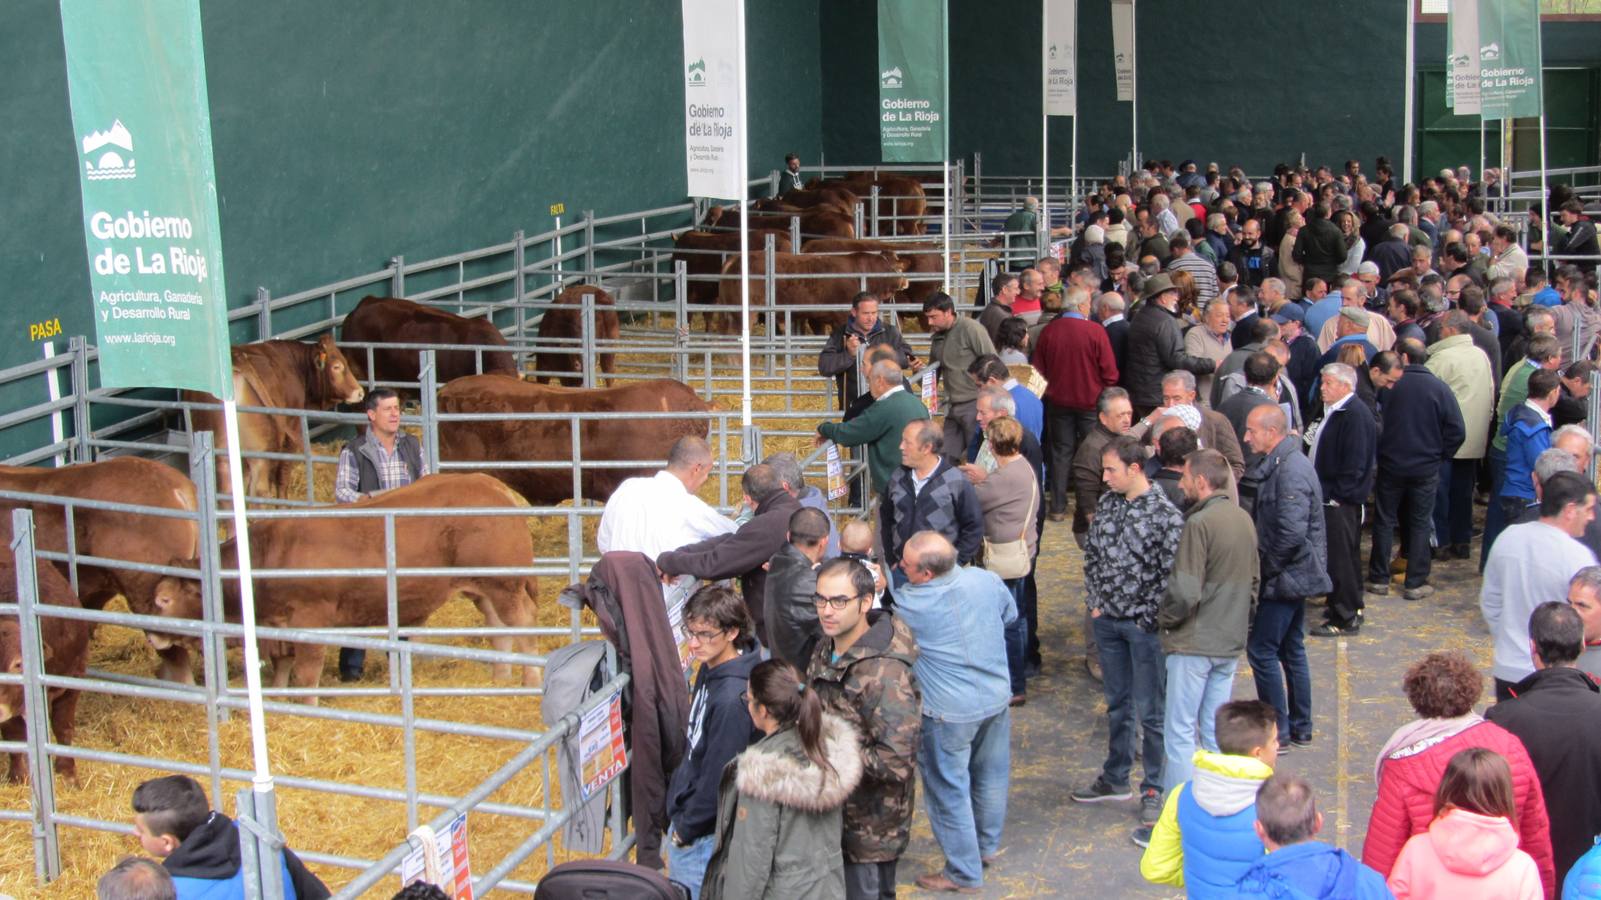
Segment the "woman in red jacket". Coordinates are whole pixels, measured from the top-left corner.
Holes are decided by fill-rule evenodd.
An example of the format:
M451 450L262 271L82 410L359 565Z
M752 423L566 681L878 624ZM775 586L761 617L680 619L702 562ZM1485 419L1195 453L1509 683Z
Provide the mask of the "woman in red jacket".
M1455 652L1430 654L1411 667L1403 678L1403 688L1419 719L1396 730L1379 754L1375 776L1378 789L1363 848L1362 862L1388 878L1402 848L1411 836L1426 831L1434 817L1434 798L1450 758L1465 748L1482 747L1502 755L1511 768L1516 815L1511 820L1519 835L1519 847L1535 859L1546 899L1553 898L1556 888L1546 809L1540 782L1525 749L1517 737L1472 711L1483 690L1482 676L1465 656Z

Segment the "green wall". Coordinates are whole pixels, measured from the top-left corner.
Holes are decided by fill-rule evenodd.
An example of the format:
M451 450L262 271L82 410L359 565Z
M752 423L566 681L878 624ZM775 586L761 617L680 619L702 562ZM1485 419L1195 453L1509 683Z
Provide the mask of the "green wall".
M1397 159L1402 143L1404 5L1387 0L1349 0L1336 4L1220 0L1202 5L1180 0L1139 0L1138 25L1140 147L1145 156L1179 159L1192 155L1261 172L1306 153L1309 160L1371 159L1382 153ZM952 154L959 158L981 150L986 174L1034 174L1040 167L1040 80L1038 75L1040 4L1037 0L951 0ZM854 0L823 0L825 145L830 160L877 160L877 129L872 119L876 55L874 6ZM1079 5L1080 171L1108 175L1129 152L1131 109L1114 100L1109 3L1084 0ZM1051 175L1068 175L1070 119L1052 120ZM1331 46L1331 53L1304 52L1296 48Z
M533 234L550 228L549 204L564 202L570 219L586 208L607 215L683 202L685 188L680 0L563 0L538 3L444 0L429 3L205 0L203 25L230 304L251 303L258 285L283 295L382 268L396 254L419 260L505 241L519 228ZM29 335L28 324L59 318L64 335L93 335L76 153L68 103L58 4L53 0L12 0L0 39L0 171L6 172L5 212L0 218L0 282L8 291L0 313L0 368L40 358L42 346ZM752 168L758 175L780 166L787 150L815 160L820 150L819 32L815 10L774 0L747 0ZM14 428L0 433L0 458L49 441L43 428ZM44 401L43 378L0 392L3 411Z

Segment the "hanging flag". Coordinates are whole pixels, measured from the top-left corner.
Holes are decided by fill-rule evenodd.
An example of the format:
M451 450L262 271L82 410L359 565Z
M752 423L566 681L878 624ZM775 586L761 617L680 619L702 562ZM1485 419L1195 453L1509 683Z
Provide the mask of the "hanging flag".
M1047 88L1046 109L1047 115L1062 116L1076 116L1076 0L1045 0L1046 36L1046 82Z
M878 0L878 39L881 149L883 162L900 163L943 161L947 150L947 78L948 44L945 0Z
M1135 69L1134 28L1134 8L1132 0L1111 0L1111 14L1116 90L1116 101L1132 101L1134 97Z
M60 5L102 385L106 387L159 387L196 389L229 399L233 398L227 306L198 0L152 3L115 3L63 0Z
M1447 72L1447 103L1456 115L1478 115L1480 111L1480 63L1479 20L1481 4L1478 0L1451 0L1447 24L1448 67Z
M741 0L682 0L685 92L685 126L688 196L741 201L746 196L745 173L739 169L739 148L746 135L741 116L741 87L739 75Z
M1542 116L1542 61L1539 15L1540 0L1486 0L1478 4L1478 53L1480 84L1479 100L1482 117L1486 120Z

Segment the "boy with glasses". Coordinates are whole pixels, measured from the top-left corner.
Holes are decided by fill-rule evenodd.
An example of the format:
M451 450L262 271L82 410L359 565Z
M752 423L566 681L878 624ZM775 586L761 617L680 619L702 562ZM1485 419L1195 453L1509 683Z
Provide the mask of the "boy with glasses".
M822 632L805 674L829 711L851 723L863 738L864 777L845 804L843 836L847 900L886 900L895 896L897 860L907 847L915 796L915 756L921 728L921 691L912 670L918 650L909 627L888 610L873 610L876 581L867 567L857 560L841 558L825 562L818 570L813 600Z
M670 878L689 887L692 900L698 900L705 872L716 843L715 832L719 783L724 766L759 736L751 720L743 695L751 670L761 661L748 612L740 595L726 586L715 584L700 587L685 605L684 618L689 650L700 665L692 691L685 758L673 773L668 792L669 840L668 862Z

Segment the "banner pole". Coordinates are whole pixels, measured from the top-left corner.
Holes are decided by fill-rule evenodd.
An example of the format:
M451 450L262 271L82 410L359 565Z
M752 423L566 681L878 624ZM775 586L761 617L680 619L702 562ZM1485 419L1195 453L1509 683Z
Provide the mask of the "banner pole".
M1130 86L1131 108L1131 141L1130 178L1139 167L1137 111L1138 107L1138 84L1137 19L1137 0L1130 0L1130 25L1129 29L1131 82Z
M1042 18L1041 35L1041 71L1042 155L1041 216L1045 231L1049 233L1051 220L1048 182L1049 164L1048 136L1049 126L1049 57L1048 52L1049 34L1049 0L1041 0L1041 14Z
M751 364L751 337L749 283L750 278L748 204L742 188L740 233L741 283L741 397L742 455L754 461L755 448L751 444L752 413ZM748 134L749 130L746 60L745 15L744 0L736 0L737 72L741 130L739 137L738 156L739 184L744 185L748 170Z
M1535 56L1535 68L1539 74L1537 99L1539 112L1538 124L1539 134L1540 176L1540 204L1542 220L1542 254L1549 253L1549 242L1544 240L1544 232L1550 229L1543 222L1549 222L1550 212L1547 208L1549 204L1549 195L1547 181L1547 162L1546 133L1544 112L1543 47L1543 38L1538 7L1536 7L1534 29L1536 51ZM1508 196L1511 191L1510 167L1503 167L1501 180L1503 196ZM1546 268L1543 258L1541 264L1542 272Z
M1405 68L1403 81L1404 89L1403 121L1402 176L1403 184L1412 183L1414 126L1415 60L1415 16L1413 4L1416 0L1406 0L1406 18L1404 64ZM1448 66L1447 78L1451 77L1451 70Z
M942 220L944 289L948 294L953 288L950 264L951 256L951 219L950 150L949 57L948 0L941 0L941 65L944 70L941 77L942 97L942 111L946 118L942 132Z

